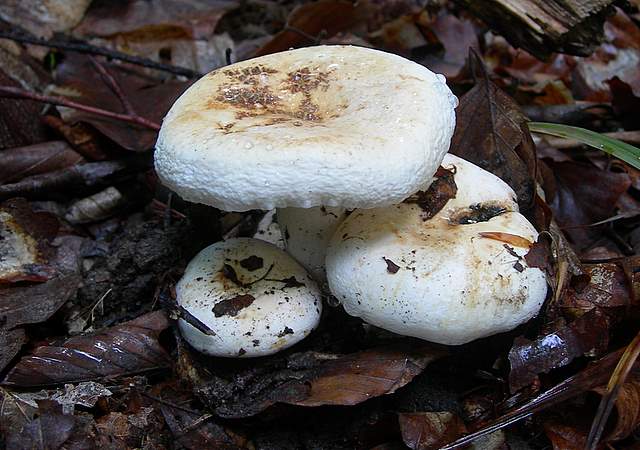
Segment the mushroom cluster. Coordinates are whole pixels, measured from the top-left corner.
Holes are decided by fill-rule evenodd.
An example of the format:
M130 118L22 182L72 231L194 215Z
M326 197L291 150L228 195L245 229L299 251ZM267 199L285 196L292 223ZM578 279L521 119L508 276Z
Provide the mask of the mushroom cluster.
M322 309L318 284L327 282L332 293L343 303L347 312L391 331L445 343L459 343L514 326L536 313L543 289L536 284L525 296L516 284L543 279L521 259L525 246L509 248L508 253L524 269L519 277L501 267L507 263L497 240L481 236L482 230L518 234L521 243L535 240L535 230L518 214L513 192L495 177L466 162L448 156L447 163L457 167L458 194L426 221L420 205L449 147L454 128L457 99L447 87L444 77L401 57L376 50L350 46L319 46L283 52L237 63L215 71L196 82L177 100L163 121L156 146L155 167L162 182L189 201L203 203L226 211L269 210L275 209L287 252L257 239L231 239L211 245L196 255L176 288L178 304L210 330L209 334L183 320L179 325L184 338L196 349L213 356L264 356L298 343L318 324ZM487 304L499 325L482 325L479 332L440 330L466 327L469 320L454 316L472 311L456 305L461 302ZM489 203L502 205L499 213L485 220L471 214L477 228L450 222L465 209L483 212ZM457 281L472 277L487 284L478 299L441 277L446 268ZM466 258L486 251L496 270L473 270ZM503 300L509 294L522 294L520 304ZM477 177L487 183L479 193ZM496 297L497 283L506 289ZM515 310L517 318L501 320Z

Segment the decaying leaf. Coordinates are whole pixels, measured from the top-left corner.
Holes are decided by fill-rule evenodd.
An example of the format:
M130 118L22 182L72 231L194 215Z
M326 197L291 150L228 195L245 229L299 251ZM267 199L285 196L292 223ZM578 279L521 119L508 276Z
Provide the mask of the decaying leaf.
M168 322L163 312L154 312L142 316L135 320L89 335L70 338L56 346L41 346L36 348L31 355L23 357L11 370L4 380L3 384L26 387L93 380L109 376L118 376L171 366L170 358L157 340L161 331L168 327Z
M249 447L246 439L238 435L227 430L213 421L210 414L204 414L199 416L193 413L175 408L167 405L162 405L160 409L167 425L179 445L189 450L199 450L203 448L212 448L224 450L236 450Z
M84 162L84 158L69 147L67 143L63 141L52 141L24 147L17 147L0 151L0 185L11 182L17 181L26 176L35 175L65 168Z
M237 2L232 0L188 0L182 1L160 0L152 4L143 0L134 0L122 5L116 5L107 1L94 1L85 18L82 22L74 31L83 35L109 37L116 35L122 35L129 36L131 40L139 39L146 34L172 33L174 35L179 34L193 38L205 37L212 34L219 19L227 12L237 6Z
M637 373L626 381L621 387L615 403L615 410L616 412L614 425L602 439L604 442L617 441L628 437L640 424L640 378ZM603 386L593 389L598 394L603 395L607 389Z
M460 417L452 412L439 412L399 413L399 419L400 427L404 443L411 449L416 450L433 450L441 448L444 445L453 441L463 434L467 432L466 426Z
M547 436L551 442L554 450L584 450L586 443L586 435L582 432L574 427L570 426L551 422L544 423L544 429Z
M556 186L556 191L548 196L547 200L553 211L555 219L569 239L579 252L586 248L601 235L601 229L590 226L613 216L619 198L630 188L631 182L628 174L603 170L593 166L574 162L553 163L549 162L555 176Z
M319 40L323 37L330 37L341 31L345 31L357 21L359 12L365 5L345 0L322 0L315 2L303 4L292 11L287 21L287 28L275 35L272 40L256 51L255 56L260 56L306 45L314 44L314 39Z
M53 269L47 265L47 260L50 255L50 250L47 241L53 238L58 228L58 223L54 216L43 212L34 212L24 199L13 199L0 204L0 284L21 281L44 281L52 277L55 273Z
M3 370L18 353L27 340L25 332L23 328L18 328L14 329L0 329L0 370Z
M470 60L474 69L476 81L475 87L461 97L460 104L456 110L457 122L449 151L493 173L509 184L516 192L521 210L526 211L533 207L535 188L536 161L534 144L526 126L526 119L513 99L491 82L477 53L471 51Z
M592 351L601 351L605 349L608 343L608 336L609 322L606 316L597 309L593 309L568 325L538 338L534 342L518 337L509 353L509 359L511 366L509 377L510 389L514 392L532 383L540 373L546 373L555 368L566 366L575 358L583 355Z
M204 367L203 363L185 348L181 350L178 365L179 372L195 386L196 394L221 417L235 418L253 416L277 402L303 406L338 405L354 405L378 396L391 393L408 383L425 368L427 364L446 353L442 348L427 344L418 345L408 342L394 346L377 348L346 355L324 354L312 352L298 353L265 361L263 365L256 365L229 375L232 380L226 381L217 375L213 367Z
M23 286L14 286L0 289L0 315L3 319L1 328L11 329L21 325L39 323L48 319L68 300L74 295L80 285L80 280L77 274L70 274L51 279L45 283Z
M595 264L584 264L584 270L590 281L587 285L568 290L559 303L561 307L584 311L590 310L595 307L604 308L627 308L635 305L638 300L635 295L633 285L635 277L636 268L639 264L638 257L629 257L619 261Z
M303 399L288 403L304 406L337 405L354 405L374 397L392 393L409 382L417 375L432 361L444 355L444 351L434 346L422 345L411 349L401 346L372 349L328 360L318 367L310 380L310 393Z
M105 68L117 83L136 114L159 124L175 100L188 86L187 82L169 81L162 83L152 82L148 78L123 69L113 64L104 64ZM123 105L118 97L95 69L86 56L80 56L71 54L57 67L56 80L60 87L60 93L77 102L111 111L124 113ZM101 133L128 150L141 151L151 149L155 143L156 135L155 131L132 124L79 111L63 108L60 113L65 122L72 124L78 122L89 123Z

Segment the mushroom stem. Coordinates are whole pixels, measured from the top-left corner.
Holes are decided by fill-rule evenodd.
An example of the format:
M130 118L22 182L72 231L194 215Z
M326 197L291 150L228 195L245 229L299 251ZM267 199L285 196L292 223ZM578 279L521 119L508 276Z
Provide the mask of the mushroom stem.
M277 208L277 220L284 238L286 251L305 267L312 275L316 281L322 284L326 280L325 267L325 257L328 244L335 231L347 215L347 209L339 207L326 207L322 206L310 208Z

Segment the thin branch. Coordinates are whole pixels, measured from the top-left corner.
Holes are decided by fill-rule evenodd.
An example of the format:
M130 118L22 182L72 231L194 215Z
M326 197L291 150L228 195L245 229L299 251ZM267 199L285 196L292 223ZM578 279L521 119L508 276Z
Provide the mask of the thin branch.
M136 115L122 114L86 105L72 101L62 97L51 96L35 93L19 88L4 86L0 86L0 97L22 98L55 105L63 106L117 120L136 124L155 131L160 131L160 125L152 121Z
M90 55L89 57L92 63L99 73L102 79L118 98L122 105L128 115L135 116L137 115L132 105L126 97L119 84L106 67L101 64L97 59Z
M71 51L86 54L101 55L112 59L124 61L133 64L179 75L191 78L199 78L201 74L191 69L160 63L147 58L140 57L92 45L82 41L65 39L54 39L48 40L36 37L24 31L12 29L0 29L0 38L9 39L18 42Z

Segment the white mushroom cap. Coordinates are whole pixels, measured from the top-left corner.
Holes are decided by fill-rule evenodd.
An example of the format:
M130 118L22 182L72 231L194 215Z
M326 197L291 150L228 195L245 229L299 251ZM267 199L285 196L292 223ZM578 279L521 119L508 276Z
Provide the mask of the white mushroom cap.
M317 46L273 54L234 64L210 73L191 86L175 103L165 118L156 144L155 165L162 182L189 201L203 203L229 211L286 207L341 206L348 208L385 206L399 202L418 189L436 170L448 148L455 124L454 109L458 101L446 85L444 77L402 57L372 49L349 46Z
M272 354L289 347L306 337L319 323L322 307L320 292L316 284L306 272L294 259L272 244L252 238L236 238L214 244L204 249L189 263L182 278L176 286L177 303L211 329L216 335L205 334L181 318L178 324L182 335L196 350L213 356L236 357L252 357Z
M321 283L325 281L325 258L327 245L338 226L346 216L346 209L338 207L316 207L312 208L282 208L277 210L277 220L285 239L285 249L311 273L315 280Z
M331 291L342 303L349 314L360 317L366 322L397 333L444 344L462 344L478 338L510 330L536 315L545 299L547 290L545 277L541 269L529 267L523 257L537 237L536 229L519 213L513 190L495 176L455 156L447 155L443 163L444 168L455 168L456 197L448 201L443 208L427 221L422 206L414 203L404 203L389 207L354 211L338 228L327 250L327 277Z

